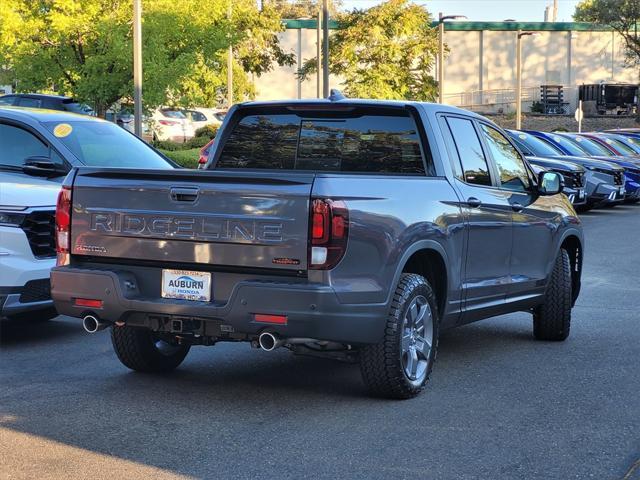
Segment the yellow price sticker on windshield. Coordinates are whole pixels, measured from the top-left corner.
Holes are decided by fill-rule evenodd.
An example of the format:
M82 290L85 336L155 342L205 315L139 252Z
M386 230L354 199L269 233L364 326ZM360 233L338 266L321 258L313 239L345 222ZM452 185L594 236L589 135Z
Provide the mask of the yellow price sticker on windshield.
M56 126L53 131L54 135L59 138L63 138L69 135L73 130L72 126L66 123L61 123Z

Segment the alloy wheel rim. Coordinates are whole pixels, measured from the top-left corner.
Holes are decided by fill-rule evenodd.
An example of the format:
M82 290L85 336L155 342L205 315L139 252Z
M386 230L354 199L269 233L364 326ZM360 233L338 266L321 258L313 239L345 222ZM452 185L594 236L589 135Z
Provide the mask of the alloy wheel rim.
M423 381L427 373L433 341L433 317L430 305L426 298L421 295L417 295L412 301L406 311L403 320L401 346L402 364L405 376L412 382L419 383Z

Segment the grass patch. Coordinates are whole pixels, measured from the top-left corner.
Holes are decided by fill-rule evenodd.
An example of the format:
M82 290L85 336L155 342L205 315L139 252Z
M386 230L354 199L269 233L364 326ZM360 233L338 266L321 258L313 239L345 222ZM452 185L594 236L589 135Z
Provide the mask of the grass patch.
M194 149L172 151L160 149L158 150L162 153L180 165L186 168L197 168L198 161L200 148L192 148Z

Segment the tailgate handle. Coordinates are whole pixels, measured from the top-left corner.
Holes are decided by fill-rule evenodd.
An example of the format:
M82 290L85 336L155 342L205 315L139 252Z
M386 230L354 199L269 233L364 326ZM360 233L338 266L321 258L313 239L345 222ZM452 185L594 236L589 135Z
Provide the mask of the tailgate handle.
M179 202L194 202L198 199L199 190L196 188L171 188L170 192L171 200Z

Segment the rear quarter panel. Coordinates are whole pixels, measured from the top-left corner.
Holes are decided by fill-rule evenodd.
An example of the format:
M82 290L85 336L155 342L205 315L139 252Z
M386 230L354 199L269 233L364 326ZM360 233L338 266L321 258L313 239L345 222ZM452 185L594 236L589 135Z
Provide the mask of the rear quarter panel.
M460 301L459 286L463 260L464 228L457 196L445 177L417 177L378 175L319 175L315 180L312 196L344 200L349 210L350 222L349 240L346 253L339 265L329 272L309 271L309 280L330 283L342 303L388 303L395 290L395 286L402 268L411 253L421 248L432 248L443 256L449 271L448 279L449 303Z

